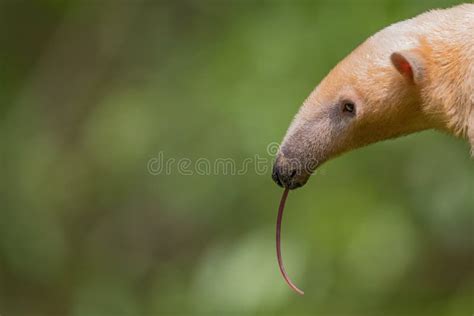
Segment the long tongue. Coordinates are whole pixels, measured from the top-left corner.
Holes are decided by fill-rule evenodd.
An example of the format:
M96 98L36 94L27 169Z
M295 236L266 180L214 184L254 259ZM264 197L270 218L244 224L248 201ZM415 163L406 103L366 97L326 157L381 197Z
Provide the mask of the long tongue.
M291 289L300 295L304 295L304 292L297 287L290 279L285 270L281 254L281 244L280 240L281 230L281 225L285 203L289 192L289 188L285 188L280 203L278 211L277 221L276 228L276 244L277 258L279 266L280 271L284 279Z

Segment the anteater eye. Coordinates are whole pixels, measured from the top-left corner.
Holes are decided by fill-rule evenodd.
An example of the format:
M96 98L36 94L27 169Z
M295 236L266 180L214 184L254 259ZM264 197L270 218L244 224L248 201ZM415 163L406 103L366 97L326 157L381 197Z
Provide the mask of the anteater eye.
M355 107L354 103L350 102L344 102L343 107L343 112L350 113L354 113L355 111Z

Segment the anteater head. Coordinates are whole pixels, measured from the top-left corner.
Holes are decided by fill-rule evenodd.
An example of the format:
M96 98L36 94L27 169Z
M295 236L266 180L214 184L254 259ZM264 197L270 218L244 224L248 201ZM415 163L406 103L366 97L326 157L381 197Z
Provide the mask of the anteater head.
M392 44L390 48L377 46L377 41L369 39L338 64L322 81L307 98L296 115L287 132L282 143L274 165L272 177L277 184L292 189L303 186L316 168L328 160L348 151L382 140L399 136L428 128L431 124L423 112L420 102L421 88L423 84L424 70L422 52L416 49L404 50L394 50Z

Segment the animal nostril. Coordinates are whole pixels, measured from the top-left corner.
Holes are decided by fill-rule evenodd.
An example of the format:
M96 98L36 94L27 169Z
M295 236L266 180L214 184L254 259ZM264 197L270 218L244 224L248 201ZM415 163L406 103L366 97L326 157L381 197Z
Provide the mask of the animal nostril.
M274 166L272 174L272 178L277 184L278 185L282 187L283 187L283 185L281 181L279 172L277 167L275 166Z

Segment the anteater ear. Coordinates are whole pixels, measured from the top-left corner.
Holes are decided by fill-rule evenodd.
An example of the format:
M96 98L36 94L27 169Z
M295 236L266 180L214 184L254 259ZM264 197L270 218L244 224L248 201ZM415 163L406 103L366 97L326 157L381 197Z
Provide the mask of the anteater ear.
M399 73L405 77L409 82L417 84L421 81L423 73L423 63L421 57L416 53L410 50L406 50L392 53L390 57L392 63Z

